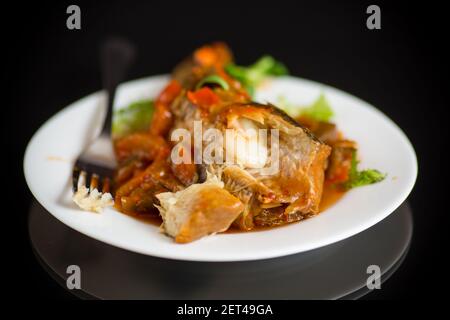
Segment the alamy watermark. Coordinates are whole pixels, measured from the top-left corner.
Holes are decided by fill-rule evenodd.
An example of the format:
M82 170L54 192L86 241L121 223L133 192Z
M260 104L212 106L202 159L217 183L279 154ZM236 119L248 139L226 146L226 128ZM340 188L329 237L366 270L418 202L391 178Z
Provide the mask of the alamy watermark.
M381 270L379 266L377 265L369 265L367 268L366 273L371 275L367 278L366 285L369 290L380 289L381 289Z
M66 13L69 15L66 21L66 25L69 30L81 30L81 8L77 5L69 5L66 10ZM371 5L366 8L366 13L371 15L366 19L366 25L369 30L374 30L381 29L381 8L377 5Z
M77 265L69 265L66 270L66 274L70 275L66 278L66 285L69 290L77 289L81 289L81 268Z
M77 5L71 5L67 7L66 12L69 15L66 21L66 25L69 30L80 30L81 28L81 10L79 6Z
M367 18L366 23L366 25L369 30L380 29L381 29L381 10L379 6L377 5L371 5L367 7L366 13L371 15Z
M171 141L177 142L173 148L171 154L171 161L175 164L204 164L208 165L215 164L219 165L224 164L230 165L234 164L254 169L259 169L259 175L275 175L279 170L279 129L256 129L252 127L251 120L244 120L250 123L243 123L243 127L247 126L247 128L240 128L236 129L232 128L222 131L215 128L209 128L203 132L202 121L194 121L193 132L183 128L174 129L171 135Z

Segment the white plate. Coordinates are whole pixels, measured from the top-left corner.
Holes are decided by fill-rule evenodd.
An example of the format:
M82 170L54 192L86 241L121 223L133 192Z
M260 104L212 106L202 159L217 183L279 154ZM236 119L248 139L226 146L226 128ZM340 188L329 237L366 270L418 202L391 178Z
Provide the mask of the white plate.
M315 217L272 230L244 233L218 234L187 244L177 244L170 238L160 233L157 227L125 215L110 208L99 214L79 210L71 201L71 173L73 161L96 131L91 129L98 127L97 116L104 99L104 93L95 93L72 104L48 120L37 132L31 140L25 153L24 166L25 176L30 189L35 197L49 212L66 225L93 238L124 249L148 255L183 260L206 261L232 261L271 258L306 251L339 241L362 231L382 220L397 208L406 198L413 187L417 174L417 161L413 148L404 133L388 118L374 107L361 100L341 91L318 83L291 77L282 77L266 83L258 94L257 100L276 102L280 94L295 104L304 105L313 102L323 91L336 114L334 120L347 137L358 142L361 168L375 168L389 175L380 183L351 190L334 205ZM126 83L120 87L116 99L116 106L123 106L138 99L154 97L168 80L167 76L157 76Z

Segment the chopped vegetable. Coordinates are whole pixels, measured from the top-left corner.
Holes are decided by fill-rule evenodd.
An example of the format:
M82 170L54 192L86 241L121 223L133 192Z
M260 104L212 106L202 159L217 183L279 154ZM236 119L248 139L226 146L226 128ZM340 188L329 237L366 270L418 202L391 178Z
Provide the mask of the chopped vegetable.
M254 88L263 80L268 76L277 76L284 75L288 74L288 71L284 64L275 60L272 56L265 55L258 60L253 64L247 67L234 64L233 63L229 64L225 67L225 71L231 76L240 82L246 88L251 96L254 92Z
M281 95L280 95L276 104L276 106L283 110L284 111L290 116L294 118L296 118L301 115L302 108L288 101L285 96Z
M211 89L207 87L202 88L195 91L188 91L187 94L187 98L194 104L199 106L200 108L207 109L211 106L218 103L219 102L219 98L218 97Z
M279 76L288 74L288 71L285 65L268 55L265 55L258 60L254 64L249 67L249 69L254 80L261 80L257 78L258 74Z
M154 103L154 112L150 124L150 133L154 135L158 135L163 136L168 133L172 124L173 116L170 110L170 105L180 93L183 90L179 82L175 80L171 80L166 86L156 99Z
M213 84L217 85L221 87L225 90L227 90L229 89L229 85L224 79L217 75L211 75L204 78L197 84L196 89L198 89L202 87L206 84Z
M333 111L323 93L321 93L317 100L311 105L310 106L303 109L300 113L302 115L307 116L315 120L320 121L328 122L332 118L334 114Z
M160 94L154 103L159 104L170 105L175 98L179 95L182 90L182 88L179 82L175 80L171 80L167 85Z
M292 117L296 118L300 116L305 116L314 120L319 121L325 122L329 122L334 115L334 113L327 100L324 94L322 92L319 97L309 106L305 107L301 107L297 105L291 103L283 96L279 96L278 99L277 106L280 108Z
M116 137L121 137L128 134L138 131L147 130L154 111L154 104L152 100L142 100L133 103L126 107L114 112L112 130L113 135Z
M355 150L353 153L351 167L349 175L349 179L345 185L347 189L350 189L356 187L367 185L379 182L383 180L387 176L375 169L369 169L358 171L357 167L359 162L357 159L357 153Z

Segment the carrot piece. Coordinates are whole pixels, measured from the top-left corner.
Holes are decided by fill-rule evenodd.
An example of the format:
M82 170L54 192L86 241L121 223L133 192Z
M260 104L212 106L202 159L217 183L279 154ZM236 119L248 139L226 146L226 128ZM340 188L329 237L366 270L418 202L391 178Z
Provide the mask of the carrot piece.
M210 67L214 66L217 69L223 68L227 64L232 61L232 56L230 50L225 44L220 42L216 42L211 45L204 46L200 48L195 51L193 56L196 63L203 67Z
M195 91L188 91L187 96L190 101L194 104L202 108L207 109L213 105L218 103L219 102L219 98L211 89L207 87L204 87L200 89Z
M178 96L181 91L181 86L176 80L172 80L165 88L160 94L156 101L158 103L162 103L167 105L171 103Z
M216 53L212 47L208 46L204 46L204 47L197 49L194 54L194 58L196 62L205 67L214 65L217 59L217 57Z
M180 93L182 89L180 85L176 80L172 80L161 93L155 102L155 110L150 126L150 133L154 135L164 136L170 128L173 120L173 116L170 110L170 105Z

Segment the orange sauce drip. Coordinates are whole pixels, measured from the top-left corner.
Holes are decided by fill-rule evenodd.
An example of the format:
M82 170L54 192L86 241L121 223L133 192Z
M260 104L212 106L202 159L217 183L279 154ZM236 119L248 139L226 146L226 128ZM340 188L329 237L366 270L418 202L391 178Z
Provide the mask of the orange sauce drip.
M322 212L331 207L343 197L346 192L332 185L325 183L323 190L322 197L319 207L319 212Z
M150 213L140 213L132 212L121 210L121 213L123 213L128 216L138 220L145 223L153 225L159 227L162 223L162 219L157 209L155 207L155 211Z

